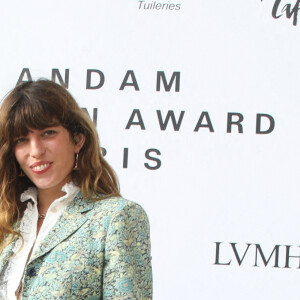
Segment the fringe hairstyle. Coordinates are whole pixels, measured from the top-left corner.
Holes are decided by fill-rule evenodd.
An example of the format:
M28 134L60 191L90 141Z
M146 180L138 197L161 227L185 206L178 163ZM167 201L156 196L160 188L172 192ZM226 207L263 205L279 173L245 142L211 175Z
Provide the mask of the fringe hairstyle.
M34 185L25 175L24 177L18 176L21 171L14 155L14 142L17 137L24 136L28 134L29 129L36 129L41 130L47 127L61 125L69 131L71 137L75 144L75 138L76 134L81 133L85 135L85 142L79 153L78 164L78 169L72 171L72 181L79 186L83 195L91 198L96 201L95 196L100 194L104 195L100 199L112 196L120 196L119 186L117 178L113 170L105 160L102 155L100 147L98 135L95 127L88 114L81 109L68 91L61 86L49 80L42 79L35 81L29 81L16 86L5 98L0 109L0 252L18 236L22 236L18 232L14 230L13 225L19 220L23 213L25 208L24 204L20 200L20 194L29 187Z

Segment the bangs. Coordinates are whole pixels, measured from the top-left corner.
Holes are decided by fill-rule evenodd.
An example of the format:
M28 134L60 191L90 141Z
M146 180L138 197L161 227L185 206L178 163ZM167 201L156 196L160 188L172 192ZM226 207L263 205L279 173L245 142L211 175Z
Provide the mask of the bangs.
M10 112L9 119L9 131L12 138L15 138L21 136L26 136L30 129L36 129L41 130L52 126L56 126L60 125L60 117L56 114L54 109L47 102L40 100L29 99L24 95L12 108Z

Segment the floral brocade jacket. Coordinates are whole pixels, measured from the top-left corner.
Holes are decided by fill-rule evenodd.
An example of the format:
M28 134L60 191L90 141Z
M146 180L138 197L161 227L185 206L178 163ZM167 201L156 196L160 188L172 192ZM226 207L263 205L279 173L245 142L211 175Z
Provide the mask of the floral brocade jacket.
M55 299L82 299L91 300L101 299L105 300L112 299L152 299L152 276L148 219L143 209L136 203L120 198L110 198L95 202L83 198L79 193L68 207L33 255L25 269L22 294L22 300ZM0 255L0 276L5 269L15 243L11 243Z

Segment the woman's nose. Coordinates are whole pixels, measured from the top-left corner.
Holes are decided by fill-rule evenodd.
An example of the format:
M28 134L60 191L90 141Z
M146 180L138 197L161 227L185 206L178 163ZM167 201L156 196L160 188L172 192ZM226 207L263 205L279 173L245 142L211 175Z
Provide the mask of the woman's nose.
M30 155L33 157L38 158L42 156L45 152L45 147L43 143L40 139L31 139L30 144Z

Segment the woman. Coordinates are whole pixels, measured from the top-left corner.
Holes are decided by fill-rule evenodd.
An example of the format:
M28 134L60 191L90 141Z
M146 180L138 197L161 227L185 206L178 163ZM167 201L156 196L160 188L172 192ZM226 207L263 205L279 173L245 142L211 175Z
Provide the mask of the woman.
M113 171L102 156L95 127L85 112L81 110L70 94L62 87L48 80L40 80L23 83L12 90L4 100L0 109L0 295L0 299L152 299L152 279L148 219L142 208L137 204L121 198L116 177Z

